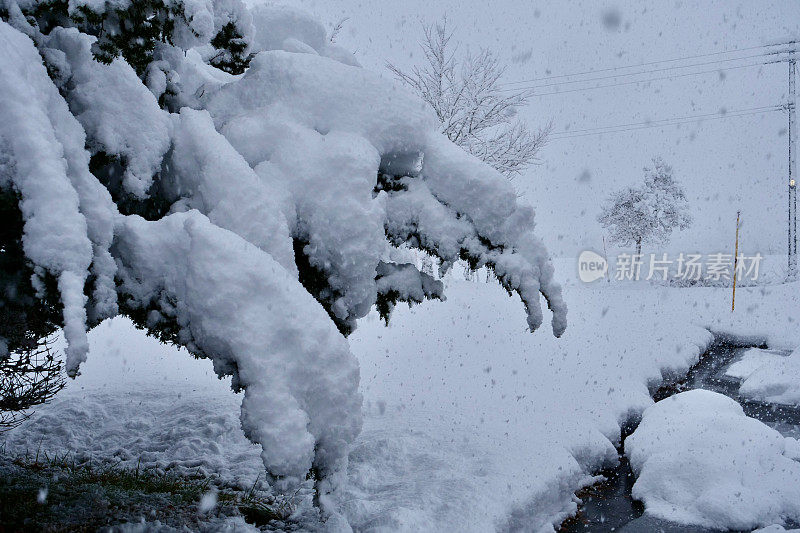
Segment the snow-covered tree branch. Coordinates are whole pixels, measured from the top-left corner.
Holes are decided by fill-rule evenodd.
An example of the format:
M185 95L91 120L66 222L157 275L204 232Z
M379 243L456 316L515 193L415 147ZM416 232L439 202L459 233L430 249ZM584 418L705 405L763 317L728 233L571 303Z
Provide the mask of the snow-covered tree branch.
M9 285L0 295L0 309L17 309L22 322L0 326L0 357L20 349L25 338L39 338L62 326L68 343L65 370L75 377L88 352L86 330L121 312L161 339L187 347L195 355L211 359L218 376L233 376L233 388L244 391L241 419L247 437L262 446L262 459L276 490L291 490L313 472L323 507L346 465L348 447L361 429L359 370L344 338L376 304L387 317L395 303L442 297L442 284L410 265L391 261L393 245L422 248L448 264L460 259L492 269L504 288L521 296L531 331L543 323L540 294L553 312L552 331L558 337L566 328L566 309L544 246L534 234L533 209L519 203L512 187L502 175L447 140L426 104L406 90L358 67L352 55L332 44L322 25L304 13L285 7L263 6L250 10L236 0L104 4L0 0L0 214L4 216L0 266ZM490 56L474 59L485 74L470 81L461 97L484 101L471 117L452 117L454 126L472 136L477 124L501 124L511 106L485 92L497 81ZM506 148L485 147L499 161L510 157L527 134L516 128ZM145 35L145 46L138 48L129 39Z
M495 54L488 50L483 50L476 54L468 54L462 58L457 55L457 46L452 43L453 33L447 28L447 19L443 18L439 23L423 25L423 39L420 44L424 57L424 63L406 71L390 63L388 67L401 81L410 87L432 107L441 124L441 131L452 141L510 178L520 174L537 160L538 153L547 140L551 124L534 131L515 118L518 108L526 104L532 95L531 91L505 91L501 86L501 80L506 70Z

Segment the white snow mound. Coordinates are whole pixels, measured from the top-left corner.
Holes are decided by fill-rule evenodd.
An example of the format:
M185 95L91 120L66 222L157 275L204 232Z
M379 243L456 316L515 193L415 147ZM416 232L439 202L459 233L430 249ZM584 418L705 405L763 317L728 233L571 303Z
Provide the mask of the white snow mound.
M719 529L746 530L800 519L800 464L790 458L786 448L794 439L787 438L759 421L746 416L738 403L723 395L700 389L678 394L657 403L645 410L641 423L635 432L625 440L625 448L637 478L632 495L645 503L646 513L675 522Z

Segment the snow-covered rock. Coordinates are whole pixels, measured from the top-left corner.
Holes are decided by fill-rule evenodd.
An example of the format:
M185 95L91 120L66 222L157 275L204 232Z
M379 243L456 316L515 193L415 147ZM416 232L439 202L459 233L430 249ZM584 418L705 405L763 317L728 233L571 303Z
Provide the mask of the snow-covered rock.
M786 449L798 442L745 415L740 405L728 397L712 392L699 389L678 394L655 404L646 410L638 429L625 440L625 448L637 478L632 495L645 503L646 513L675 522L713 528L748 529L800 519L800 464L792 459Z
M744 380L760 367L766 365L774 365L784 359L785 355L771 351L758 348L750 348L745 351L741 358L730 365L725 371L725 375L739 379Z

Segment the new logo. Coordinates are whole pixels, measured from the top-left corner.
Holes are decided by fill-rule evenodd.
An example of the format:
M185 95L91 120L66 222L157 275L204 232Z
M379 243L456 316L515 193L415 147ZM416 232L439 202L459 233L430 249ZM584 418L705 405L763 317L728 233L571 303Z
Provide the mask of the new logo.
M604 277L608 270L608 264L604 257L590 250L585 250L579 255L578 264L578 268L579 278L586 283L590 283Z

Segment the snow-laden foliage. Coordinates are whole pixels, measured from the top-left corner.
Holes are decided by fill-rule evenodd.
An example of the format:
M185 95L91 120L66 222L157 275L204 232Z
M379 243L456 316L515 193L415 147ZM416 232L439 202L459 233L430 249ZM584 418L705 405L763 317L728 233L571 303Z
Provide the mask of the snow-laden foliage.
M361 427L358 366L344 338L375 305L387 319L395 302L442 298L442 284L410 264L395 261L398 246L421 248L449 265L458 259L493 269L504 288L521 296L532 331L542 323L541 294L553 311L552 330L557 337L566 328L566 310L544 247L534 234L533 209L518 203L515 192L503 176L445 139L425 103L401 87L359 68L351 55L330 43L321 24L293 9L264 6L249 11L237 0L39 2L0 0L0 212L14 231L4 231L0 266L9 274L0 309L20 309L18 324L0 327L3 351L19 351L24 340L63 326L68 343L66 369L74 377L87 354L86 329L121 311L158 338L185 346L195 355L212 359L217 375L233 375L233 388L244 391L241 418L247 437L262 446L262 458L276 489L290 490L312 473L323 505L346 464L347 448Z
M672 168L659 158L653 158L651 167L644 167L644 183L638 187L630 186L614 193L610 196L597 220L609 231L612 242L625 246L636 244L637 253L641 253L641 246L645 243L665 243L675 229L684 229L690 226L692 218L683 188L674 180Z
M61 363L51 349L52 339L45 339L38 344L28 349L0 359L0 432L17 426L31 416L31 408L49 402L65 385L65 379L61 369Z

